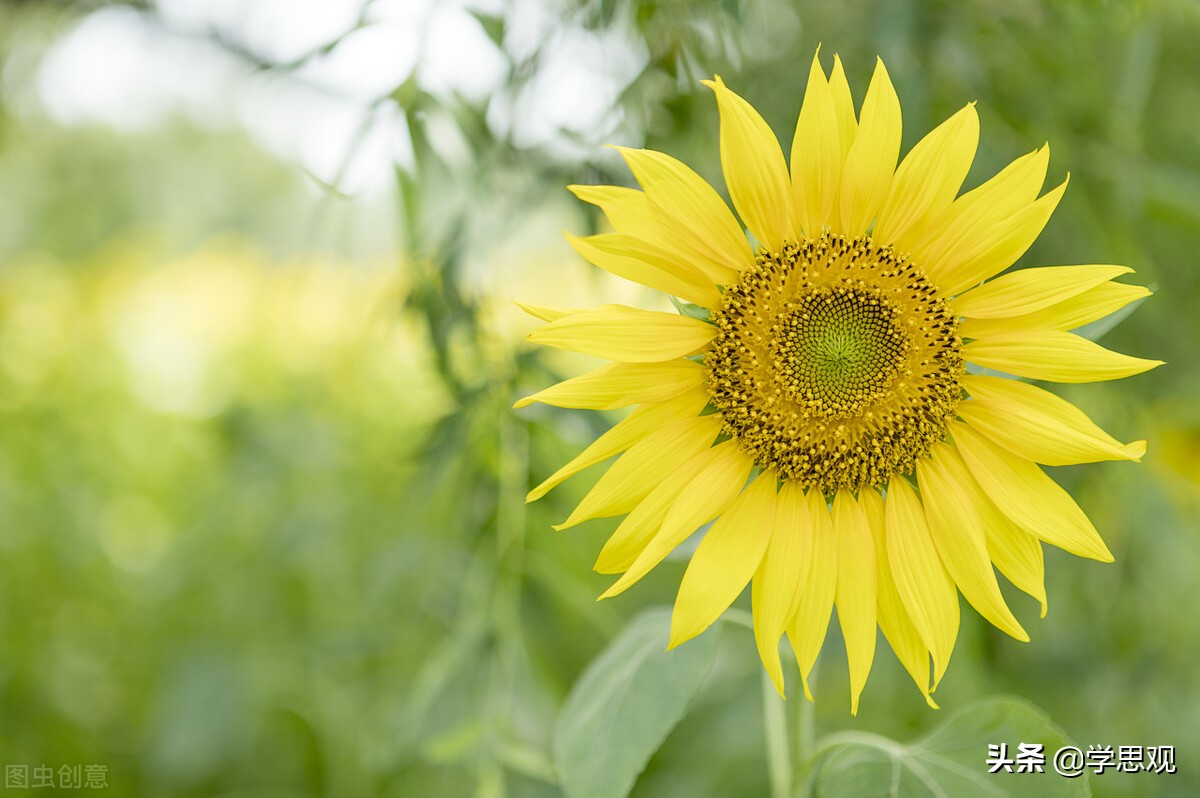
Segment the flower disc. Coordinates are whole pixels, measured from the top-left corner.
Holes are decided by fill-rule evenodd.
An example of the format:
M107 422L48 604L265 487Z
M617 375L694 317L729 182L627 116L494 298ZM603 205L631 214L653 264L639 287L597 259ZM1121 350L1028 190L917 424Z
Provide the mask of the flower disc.
M840 487L855 489L885 484L894 473L911 473L915 462L944 436L963 392L959 381L964 369L955 317L919 268L889 247L876 247L868 237L848 238L827 233L818 238L785 243L778 255L761 251L755 263L725 295L723 306L712 314L719 332L706 359L710 397L725 419L725 430L761 468L831 495Z

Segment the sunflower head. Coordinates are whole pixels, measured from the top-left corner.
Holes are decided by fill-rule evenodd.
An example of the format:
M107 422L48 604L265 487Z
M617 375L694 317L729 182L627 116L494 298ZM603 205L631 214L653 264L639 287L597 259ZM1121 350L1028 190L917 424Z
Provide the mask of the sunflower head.
M814 56L788 163L764 119L718 78L708 82L720 111L720 157L735 216L717 192L686 165L660 152L620 149L641 188L572 186L577 196L602 208L616 232L569 240L584 257L602 269L699 306L704 313L679 315L615 306L579 311L526 307L547 324L530 339L614 361L520 400L589 409L638 408L529 494L531 501L588 466L620 454L559 529L596 517L626 515L599 555L596 570L620 575L605 597L625 591L709 521L682 580L672 620L672 647L704 631L751 584L755 636L764 665L782 695L785 684L777 645L786 632L805 686L836 606L849 660L853 712L870 671L879 627L930 705L957 638L960 594L987 620L1019 640L1029 639L1001 596L995 569L1045 606L1042 543L1101 561L1113 559L1083 510L1039 467L1105 460L1140 460L1145 442L1119 443L1066 401L1021 379L1083 383L1132 376L1160 363L1113 353L1069 331L1148 295L1146 289L1113 281L1130 269L1109 264L1028 268L1005 273L1041 233L1067 185L1042 193L1050 147L1021 156L984 184L960 194L978 144L979 122L972 103L938 126L900 160L900 104L881 61L857 111L839 58L828 75Z

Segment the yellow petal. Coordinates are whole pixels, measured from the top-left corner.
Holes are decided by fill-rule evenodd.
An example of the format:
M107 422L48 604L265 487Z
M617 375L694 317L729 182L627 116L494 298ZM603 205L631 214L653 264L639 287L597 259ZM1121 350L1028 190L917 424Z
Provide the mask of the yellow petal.
M1077 555L1108 563L1114 558L1090 521L1074 500L1033 462L1015 455L992 443L966 425L956 422L952 427L952 433L959 452L977 481L1000 510L1016 523L1042 540Z
M1133 302L1150 296L1152 291L1142 286L1109 282L1034 314L1018 317L1029 327L1041 327L1060 330L1073 330L1103 318Z
M811 64L806 91L796 127L791 150L791 176L796 208L801 227L808 237L815 239L830 222L838 194L842 157L837 111L829 84L818 60L819 49Z
M779 643L789 621L798 607L802 588L807 576L812 554L813 537L812 524L802 490L795 481L786 481L776 497L776 512L770 543L752 582L752 601L754 630L757 647L764 666L777 690L785 698L784 679L779 654Z
M856 236L863 234L868 228L886 199L896 166L901 142L902 125L900 104L882 60L877 60L876 68L863 103L859 128L846 158L841 180L839 209L842 227L847 235Z
M567 233L566 238L574 249L584 258L605 271L623 278L673 295L707 308L718 307L721 301L721 295L713 281L696 268L652 245L627 235L607 234L584 237L575 237Z
M1002 275L954 299L950 304L958 315L973 318L993 318L1019 316L1037 311L1086 291L1115 277L1133 271L1127 267L1114 265L1084 265L1028 268Z
M839 163L844 161L856 137L858 124L856 118L853 100L842 62L839 55L835 54L834 59L834 64L829 77L829 89L836 113L840 144Z
M980 338L1043 329L1064 331L1076 329L1114 313L1132 302L1150 296L1151 292L1145 287L1112 282L1106 282L1070 298L1029 314L1009 318L981 319L970 318L959 323L959 334L965 338Z
M742 229L723 200L707 182L685 164L670 156L656 151L618 147L638 182L652 201L682 226L690 230L697 243L708 248L713 256L739 270L753 264L754 258Z
M946 571L933 541L920 500L904 478L898 475L891 478L885 505L885 518L887 561L899 595L911 621L933 661L933 690L937 686L945 672L952 654L960 623L960 612L958 598L953 581Z
M630 405L664 401L705 383L706 373L703 367L689 360L680 359L659 363L619 363L611 364L559 383L522 399L513 406L518 409L536 402L562 407L589 409L612 409Z
M682 543L698 529L724 511L740 493L750 473L753 462L733 446L725 450L694 477L675 499L667 512L660 528L629 568L600 598L609 598L622 592L639 580L659 563L677 546Z
M653 432L678 419L695 416L706 406L709 396L705 388L697 388L665 401L641 406L594 441L582 452L527 494L526 502L531 502L540 498L557 485L584 469L627 449Z
M575 185L568 187L578 198L601 208L617 232L648 243L672 255L681 263L688 264L715 284L725 285L736 283L739 274L732 264L713 256L706 247L697 244L693 234L650 200L644 192L624 187Z
M945 260L961 247L970 247L973 241L1023 208L1036 200L1044 181L1049 159L1049 147L1045 146L1015 160L985 183L959 197L930 223L923 236L918 240L905 239L910 255L932 276Z
M947 252L946 256L938 261L926 265L926 272L938 286L941 296L954 296L999 273L1013 264L1034 242L1049 220L1068 184L1069 176L1064 182L1021 210L972 237L967 241Z
M988 517L984 520L987 533L987 544L989 555L996 566L1014 586L1036 599L1041 604L1040 617L1044 618L1047 613L1047 600L1044 579L1044 559L1040 541L1034 536L1010 521L989 501Z
M681 492L703 471L718 460L736 456L736 441L731 439L704 451L676 469L640 502L621 523L605 544L593 568L599 573L610 574L620 573L628 569L651 541L662 525L668 511Z
M712 526L700 542L687 567L674 606L668 649L673 648L700 634L719 618L744 589L759 566L771 538L776 510L776 476L769 472L761 475L748 486Z
M917 473L930 531L943 563L965 597L986 620L1022 642L1029 641L1028 635L1009 610L1001 594L986 546L986 536L977 509L970 501L964 482L972 478L957 451L943 443L937 443L933 449L930 458L918 460Z
M860 696L868 677L875 654L876 628L877 576L873 541L867 518L863 510L847 489L841 488L835 496L832 511L833 526L837 540L837 581L835 601L847 651L851 694L851 714L856 715Z
M522 311L540 320L548 322L552 322L583 311L572 309L564 309L541 306L518 302L514 302Z
M711 81L701 81L715 92L720 114L720 153L727 187L734 205L745 224L761 244L774 252L780 252L783 240L796 238L793 223L795 215L788 170L776 137L762 117L743 99L728 89L720 78Z
M1041 544L1034 536L1022 529L997 508L972 475L964 473L958 483L966 495L967 499L977 510L985 532L987 553L994 564L1015 586L1038 600L1041 606L1041 617L1045 617L1047 604L1044 582L1044 568Z
M894 244L903 251L907 251L906 242L919 240L926 225L951 204L963 182L974 158L979 138L978 116L972 102L925 136L908 154L897 169L886 198L876 220L872 236L878 245Z
M876 610L880 629L901 663L919 688L931 708L938 709L930 694L930 661L929 652L908 615L895 584L888 561L885 502L876 490L867 489L860 491L859 502L866 514L872 537L875 557L877 580L877 601ZM951 587L951 596L957 600Z
M1114 352L1072 333L1042 330L1019 333L999 334L967 343L962 350L967 361L991 369L1028 378L1065 383L1082 383L1118 379L1142 373L1161 365L1162 361L1137 358Z
M813 700L808 677L824 642L833 608L837 579L837 542L825 498L816 490L809 490L805 499L812 525L813 543L811 564L802 589L796 612L789 623L788 637L797 659L806 698Z
M1146 449L1145 441L1122 444L1093 423L1081 410L1056 395L1027 383L997 377L969 375L964 380L964 386L972 396L971 400L960 403L957 414L990 439L1017 455L1047 465L1065 465L1108 460L1140 460Z
M531 333L528 337L531 342L566 350L579 352L607 359L629 362L659 362L694 354L706 346L718 332L715 326L681 314L646 310L620 305L606 305L597 308L579 312L557 320Z
M586 520L622 514L630 511L673 471L709 447L720 430L722 422L719 415L714 414L675 421L649 435L629 448L602 476L565 521L553 528L560 530L568 528Z

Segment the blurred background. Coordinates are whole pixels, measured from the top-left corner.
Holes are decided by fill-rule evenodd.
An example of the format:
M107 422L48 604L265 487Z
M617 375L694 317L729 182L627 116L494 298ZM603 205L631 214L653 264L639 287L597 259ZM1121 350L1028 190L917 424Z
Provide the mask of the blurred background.
M585 666L641 607L672 601L684 561L672 560L617 601L594 602L608 582L590 567L614 520L552 532L597 476L596 468L527 507L523 495L615 419L539 406L513 413L513 400L579 369L584 360L532 351L512 299L558 306L662 302L581 262L560 234L596 232L603 220L564 191L566 183L631 183L608 142L670 151L720 186L715 102L697 80L719 72L789 143L812 52L840 53L859 103L878 54L884 57L904 107L905 149L966 101L978 100L983 137L968 187L1048 139L1053 149L1049 186L1071 171L1067 197L1023 264L1128 263L1158 294L1103 338L1106 346L1169 364L1130 381L1060 389L1120 439L1149 439L1146 462L1053 469L1095 521L1118 559L1106 566L1047 550L1048 616L1013 590L1009 602L1034 639L1022 646L964 612L962 636L937 700L948 710L988 695L1014 692L1038 704L1081 745L1176 745L1179 773L1094 777L1096 796L1200 795L1200 599L1200 384L1197 246L1200 200L1200 5L1192 0L863 0L842 4L769 0L187 0L117 3L0 0L0 764L105 766L111 794L169 796L558 796L548 743L559 706ZM705 689L639 781L635 796L757 796L766 790L758 661L747 630L729 626ZM819 729L866 729L908 740L940 721L882 647L858 717L849 718L841 637L831 632L816 705Z

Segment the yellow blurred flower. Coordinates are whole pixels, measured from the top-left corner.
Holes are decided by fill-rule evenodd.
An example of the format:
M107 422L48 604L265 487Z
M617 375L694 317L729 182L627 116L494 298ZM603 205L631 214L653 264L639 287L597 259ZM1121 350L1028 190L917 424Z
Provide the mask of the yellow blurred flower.
M118 385L147 410L186 417L209 417L223 410L230 402L307 380L320 381L331 395L352 396L364 403L379 394L391 414L399 396L410 410L436 415L447 399L438 393L419 325L400 312L406 290L393 263L364 264L320 256L279 263L252 245L232 238L215 240L184 257L160 257L154 244L134 237L114 241L88 261L70 269L43 256L31 255L10 267L0 288L0 371L15 392L26 391L31 402L53 390L54 379Z

